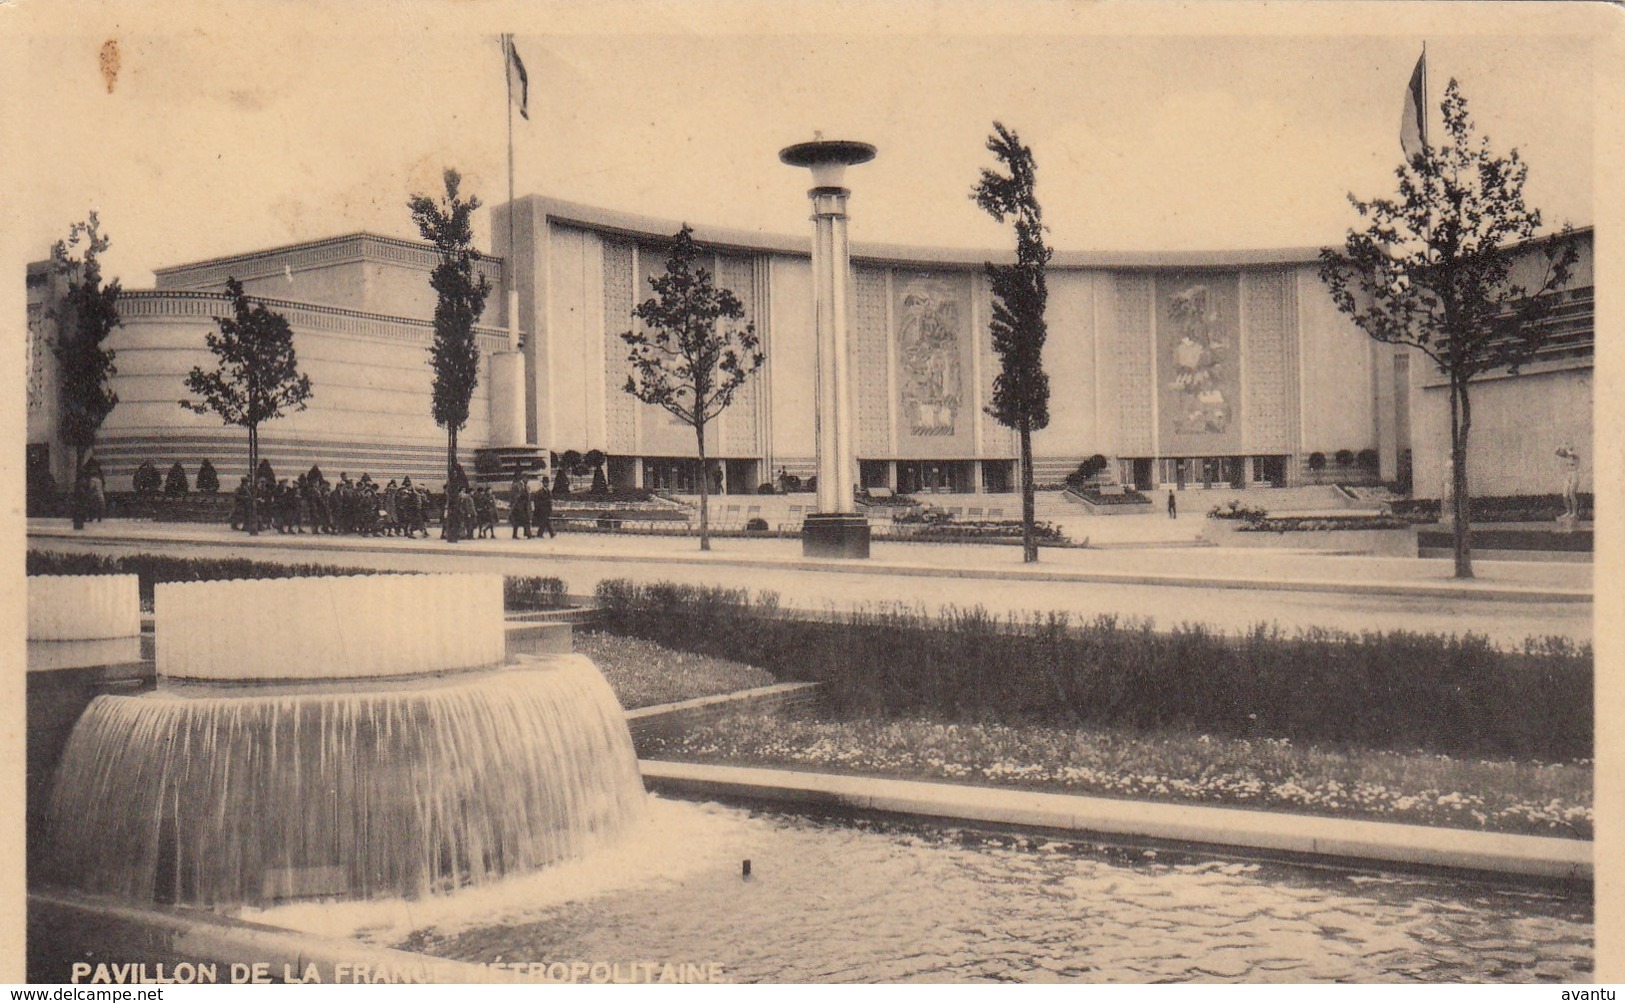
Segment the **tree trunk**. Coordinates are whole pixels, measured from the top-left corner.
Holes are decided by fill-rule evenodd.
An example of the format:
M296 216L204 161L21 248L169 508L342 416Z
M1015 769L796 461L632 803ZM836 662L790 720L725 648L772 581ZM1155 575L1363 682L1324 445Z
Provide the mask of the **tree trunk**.
M88 449L82 446L76 446L74 472L71 484L69 501L73 530L84 530L87 514L86 509L84 475L85 459Z
M708 504L709 474L704 439L705 422L695 423L699 461L699 489L700 549L707 552L711 549L710 544L708 520Z
M1024 418L1019 424L1020 475L1022 484L1023 556L1024 563L1034 563L1038 561L1038 546L1035 534L1035 505L1030 421Z
M248 499L247 528L250 535L257 536L259 529L257 507L258 493L258 478L257 474L258 458L257 425L249 425L248 429L249 433L249 483L250 491Z
M454 478L457 450L457 429L448 427L448 446L446 476L446 481L448 488Z
M1454 576L1458 579L1470 579L1474 577L1471 558L1470 503L1467 468L1467 449L1471 420L1467 381L1452 374L1450 402L1451 410L1451 439Z

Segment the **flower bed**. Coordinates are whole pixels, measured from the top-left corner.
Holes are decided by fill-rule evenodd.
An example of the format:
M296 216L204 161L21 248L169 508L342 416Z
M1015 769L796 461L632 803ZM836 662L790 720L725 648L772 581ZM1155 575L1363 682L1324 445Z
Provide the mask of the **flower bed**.
M1238 499L1232 499L1226 504L1213 506L1206 515L1211 519L1233 521L1252 522L1266 518L1268 514L1265 509L1247 506Z
M898 518L893 523L887 538L917 542L948 542L1021 541L1023 533L1023 523L1019 520L986 520L960 521L949 518L921 520ZM1036 539L1050 545L1067 545L1070 541L1055 524L1035 520L1034 533Z
M1228 805L1418 824L1589 839L1593 833L1591 761L1556 763L1475 760L1425 754L1301 747L1286 739L1227 738L1193 733L1129 734L1109 731L975 723L956 724L913 718L885 721L835 719L816 715L770 715L743 713L730 715L677 736L652 736L639 751L645 757L740 763L913 778L927 778L1142 800Z
M920 506L921 502L916 498L908 494L885 495L874 495L865 492L858 501L865 506L880 507L914 508Z
M777 680L767 671L734 661L669 649L649 641L593 631L580 631L574 635L574 650L592 659L609 682L623 708L630 709L734 692L773 684Z
M1110 493L1105 492L1098 486L1069 487L1072 492L1092 505L1106 506L1121 505L1149 505L1153 503L1149 497L1133 488L1125 486L1118 491Z
M1265 516L1246 520L1240 528L1240 532L1310 532L1408 529L1411 524L1406 520L1389 516L1358 515L1354 516Z
M1297 741L1478 756L1520 756L1560 760L1593 755L1593 650L1560 638L1532 639L1516 650L1502 650L1480 637L1401 632L1353 634L1316 629L1288 633L1263 624L1238 637L1189 623L1161 633L1150 624L1103 617L1076 623L1059 613L998 617L980 609L947 609L934 618L918 608L866 608L820 620L784 618L774 596L732 590L609 579L598 586L601 628L767 669L781 678L823 681L832 706L848 715L877 717L928 716L942 720L1200 731L1216 735L1284 737Z

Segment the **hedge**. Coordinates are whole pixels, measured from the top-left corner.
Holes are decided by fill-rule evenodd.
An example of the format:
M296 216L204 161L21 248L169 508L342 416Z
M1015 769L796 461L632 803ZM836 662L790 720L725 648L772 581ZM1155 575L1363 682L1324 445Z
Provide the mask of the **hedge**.
M1475 523L1520 522L1552 522L1565 511L1564 498L1559 494L1509 496L1475 496L1470 499L1470 516ZM1389 505L1395 515L1423 521L1437 521L1441 515L1441 503L1438 498L1397 499ZM1577 495L1580 518L1586 520L1594 519L1594 494L1580 491Z
M531 610L564 608L568 606L568 596L565 583L560 578L535 576L506 576L504 589L505 607L510 610Z
M143 554L130 555L116 558L97 554L74 554L29 550L26 557L27 575L134 574L138 576L141 600L150 605L155 583L169 582L349 575L367 575L383 573L376 569L309 564L285 564L236 558L223 559L175 557ZM510 610L563 608L569 604L564 581L554 577L506 576L504 591L505 607Z
M1261 624L1239 637L1188 623L1166 632L1106 615L1077 623L1060 613L998 617L982 609L946 609L933 618L916 609L868 609L821 619L784 615L773 594L605 579L597 589L600 629L656 641L671 648L745 662L784 678L821 681L835 713L876 718L925 715L949 721L1052 724L1152 731L1175 729L1242 737L1260 736L1351 747L1560 760L1592 756L1592 649L1560 638L1531 640L1518 650L1500 650L1481 637L1398 632L1353 634L1321 629L1290 632Z

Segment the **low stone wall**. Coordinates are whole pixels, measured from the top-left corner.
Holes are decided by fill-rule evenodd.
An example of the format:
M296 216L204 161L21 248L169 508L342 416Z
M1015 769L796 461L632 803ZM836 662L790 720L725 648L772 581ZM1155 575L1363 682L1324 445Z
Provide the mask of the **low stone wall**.
M655 737L669 737L736 712L756 713L787 710L815 705L821 697L821 684L813 682L790 682L737 692L635 709L626 712L627 722L635 744L640 747L648 740Z
M557 654L567 654L573 652L573 628L570 622L546 622L509 620L505 626L507 656L511 658L520 655Z

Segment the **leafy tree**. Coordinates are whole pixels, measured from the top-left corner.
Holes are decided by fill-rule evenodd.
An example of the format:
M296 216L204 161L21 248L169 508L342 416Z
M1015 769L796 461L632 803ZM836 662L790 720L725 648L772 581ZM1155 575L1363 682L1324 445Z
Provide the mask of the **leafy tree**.
M685 223L674 237L664 273L649 280L655 295L633 308L632 315L643 322L647 330L631 330L620 335L630 349L628 360L634 369L623 389L643 402L659 406L695 430L698 456L701 550L709 550L707 462L705 444L705 426L731 404L736 391L765 361L753 324L736 325L746 315L742 303L730 289L714 285L712 274L697 262L699 251L692 238L692 229Z
M218 473L209 460L205 458L201 463L198 470L195 487L201 493L214 494L219 491Z
M1021 144L1018 134L996 121L985 146L1010 173L984 168L970 198L1000 224L1010 218L1016 236L1016 262L1011 265L985 264L994 295L990 325L993 347L1001 362L987 413L1004 426L1018 432L1022 491L1023 561L1038 561L1031 434L1048 426L1049 381L1041 360L1047 334L1045 310L1047 299L1046 268L1053 251L1043 240L1045 229L1035 192L1036 164L1031 149Z
M164 494L169 497L185 497L190 491L190 486L184 468L180 462L176 461L168 471L164 485Z
M407 205L423 239L434 245L441 259L431 274L430 283L438 297L434 316L435 334L429 353L433 370L432 411L436 423L448 431L447 471L449 480L456 464L458 433L467 423L472 395L477 385L480 356L474 332L491 287L484 275L476 276L474 265L483 256L472 245L471 215L482 205L478 197L460 198L461 176L455 169L447 168L443 175L445 196L438 202L428 195L414 194Z
M57 242L52 249L53 268L66 282L66 295L52 313L59 326L53 349L58 365L61 433L75 451L74 484L83 478L86 458L93 448L98 430L119 400L109 384L116 371L113 351L104 347L105 340L122 322L116 305L122 290L117 278L103 285L100 257L110 246L110 239L100 231L98 214L92 211L84 222L72 224L67 240Z
M219 331L206 334L206 344L219 362L215 370L206 372L195 365L186 379L187 388L200 399L179 401L181 407L198 414L215 413L226 424L242 426L248 431L248 469L259 471L259 424L281 417L286 409L303 411L312 393L310 378L299 372L291 329L285 317L248 298L240 281L229 276L226 287L233 306L233 317L214 317ZM249 492L248 532L258 534L257 490Z
M1446 134L1443 146L1426 144L1397 169L1398 197L1362 201L1350 193L1349 200L1367 224L1361 231L1350 230L1343 248L1322 251L1320 274L1338 308L1373 340L1410 347L1430 358L1449 383L1455 577L1472 578L1467 456L1472 417L1470 390L1474 378L1502 368L1514 374L1549 340L1550 330L1539 322L1557 305L1555 293L1568 283L1579 252L1567 234L1515 253L1512 246L1532 240L1541 226L1541 212L1525 205L1523 190L1529 168L1514 148L1506 157L1492 153L1488 136L1477 138L1465 98L1452 78L1441 105Z

